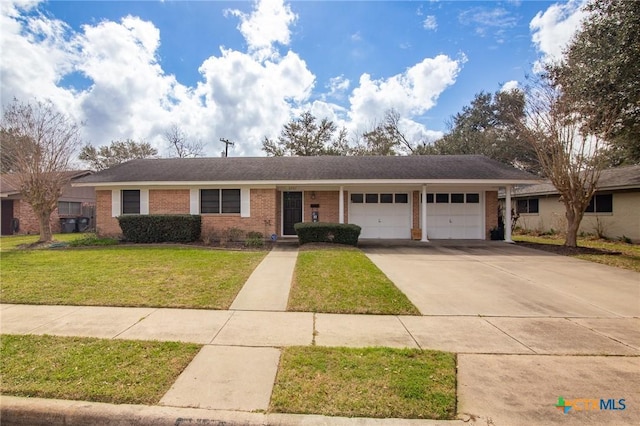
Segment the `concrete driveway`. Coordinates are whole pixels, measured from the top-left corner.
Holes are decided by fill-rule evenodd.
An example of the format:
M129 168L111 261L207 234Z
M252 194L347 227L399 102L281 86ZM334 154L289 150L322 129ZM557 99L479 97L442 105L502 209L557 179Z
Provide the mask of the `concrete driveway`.
M362 247L367 255L409 298L423 315L461 315L502 317L616 318L640 316L640 274L634 272L499 242L435 242L427 245L403 246L386 246L366 244Z
M467 424L480 425L607 425L640 424L640 384L638 380L640 341L640 274L615 268L498 242L453 242L401 245L366 242L360 245L372 261L403 291L422 313L423 317L401 317L402 322L422 348L451 350L458 353L458 414ZM598 403L615 399L628 404L613 410L602 410ZM556 407L560 395L573 406L568 415ZM579 405L585 398L596 401L596 408Z

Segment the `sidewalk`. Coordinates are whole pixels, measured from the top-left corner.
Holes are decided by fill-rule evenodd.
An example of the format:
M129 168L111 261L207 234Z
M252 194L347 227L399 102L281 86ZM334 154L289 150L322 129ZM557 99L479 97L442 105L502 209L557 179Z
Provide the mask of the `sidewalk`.
M0 305L1 332L8 334L41 334L106 338L194 342L204 346L156 407L116 405L71 401L1 397L2 424L155 424L213 424L342 425L379 424L384 425L511 424L640 424L640 318L440 316L343 315L285 311L297 249L276 247L258 266L229 309L224 311L177 309L62 306ZM310 345L355 347L380 346L446 350L458 353L458 412L461 420L437 421L390 419L360 419L278 414L266 414L282 346ZM554 407L559 395L567 398L609 398L627 400L627 409L619 412L603 411L563 413Z

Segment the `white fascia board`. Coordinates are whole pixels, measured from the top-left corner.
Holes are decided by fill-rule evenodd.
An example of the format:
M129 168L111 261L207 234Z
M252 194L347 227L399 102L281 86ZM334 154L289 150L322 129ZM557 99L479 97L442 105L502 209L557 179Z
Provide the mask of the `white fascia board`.
M72 186L107 187L111 188L116 187L120 188L127 187L161 187L174 188L179 187L183 188L200 187L222 187L231 188L235 187L270 188L277 186L289 186L294 187L299 186L332 185L340 186L357 185L375 186L384 185L420 185L424 184L431 185L504 185L527 184L543 183L545 180L517 180L447 179L382 179L378 180L370 179L364 179L344 180L333 179L329 180L293 180L271 181L182 181L178 182L164 181L116 182L92 183L82 183L72 184Z

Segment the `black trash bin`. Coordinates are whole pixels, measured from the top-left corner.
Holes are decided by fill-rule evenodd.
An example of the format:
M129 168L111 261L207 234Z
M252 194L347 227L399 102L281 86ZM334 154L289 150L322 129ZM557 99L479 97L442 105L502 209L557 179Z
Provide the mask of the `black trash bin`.
M61 232L64 233L70 233L77 232L77 220L74 218L62 218L60 219L61 227Z
M90 222L90 218L86 217L78 217L77 220L77 224L76 228L77 232L84 232L88 230Z

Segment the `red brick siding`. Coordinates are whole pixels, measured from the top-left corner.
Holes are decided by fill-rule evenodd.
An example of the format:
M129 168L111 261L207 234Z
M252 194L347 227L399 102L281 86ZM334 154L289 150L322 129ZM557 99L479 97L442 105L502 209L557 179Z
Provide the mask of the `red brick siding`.
M312 211L317 209L319 216L319 221L337 223L339 222L339 191L305 191L303 196L304 204L304 215L303 222L312 222ZM318 204L320 208L314 209L310 206L313 204ZM312 194L315 194L315 199L312 199Z
M149 190L149 214L190 214L190 189L178 189L174 190L164 189L162 190Z
M497 227L498 223L497 213L498 205L498 191L486 191L485 194L485 239L488 240L490 239L490 229Z
M241 217L240 214L202 214L202 234L215 233L226 230L230 228L237 228L245 232L261 232L266 238L277 232L278 226L277 220L276 189L250 189L250 217Z
M101 236L119 236L122 232L116 218L112 216L112 190L96 190L96 233Z

